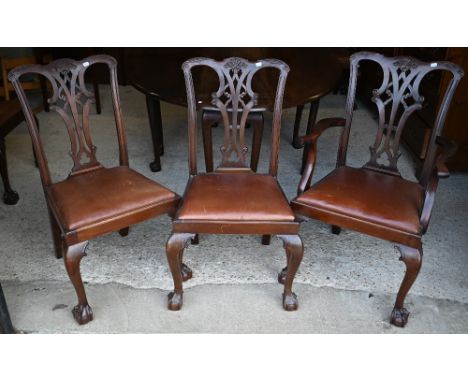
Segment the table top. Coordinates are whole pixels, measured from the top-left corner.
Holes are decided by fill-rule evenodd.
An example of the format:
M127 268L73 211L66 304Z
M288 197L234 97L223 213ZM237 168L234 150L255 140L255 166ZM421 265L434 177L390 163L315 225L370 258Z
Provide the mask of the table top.
M126 58L126 71L132 85L146 94L156 96L164 101L186 107L187 102L184 78L181 66L185 60L195 57L207 57L219 60L233 56L242 57L252 61L267 58L281 59L290 66L290 72L288 76L283 104L284 108L295 107L318 99L333 90L341 76L342 68L338 58L341 50L334 48L151 48L132 48ZM276 91L278 72L270 68L266 68L255 75L252 82L252 87L259 95L259 107L272 108ZM195 91L199 107L206 107L211 105L211 93L218 88L218 79L216 74L210 69L195 68L193 72Z

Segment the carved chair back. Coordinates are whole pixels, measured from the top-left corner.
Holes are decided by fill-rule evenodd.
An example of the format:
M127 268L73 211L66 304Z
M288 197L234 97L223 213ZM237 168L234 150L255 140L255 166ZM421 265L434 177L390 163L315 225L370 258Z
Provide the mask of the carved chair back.
M182 66L186 85L188 108L189 147L189 167L190 175L197 175L196 153L197 145L196 139L197 131L197 101L193 82L192 69L198 66L204 66L210 68L217 74L219 81L219 86L211 95L212 109L221 112L224 129L224 137L223 144L220 149L222 156L221 163L218 168L248 168L246 161L246 154L248 149L245 143L245 128L248 115L258 104L258 95L252 88L252 79L257 72L266 68L276 68L279 73L273 112L272 139L269 172L272 176L276 176L277 172L282 108L285 85L289 69L288 65L280 60L272 59L265 59L253 62L237 57L228 58L222 61L199 57L185 61Z
M36 74L44 76L50 83L52 91L52 95L47 101L50 106L50 110L57 112L63 120L67 130L71 146L70 155L73 161L73 167L69 176L72 176L103 167L96 158L96 148L91 140L89 114L91 106L95 101L94 93L88 90L85 83L85 73L92 65L103 64L108 66L110 73L111 92L118 138L120 158L120 165L128 167L128 155L117 81L117 62L113 57L105 55L94 55L79 61L68 59L60 59L45 65L26 65L15 68L9 72L8 77L16 92L23 110L31 137L44 188L52 183L51 178L44 150L32 110L20 81L20 77L27 74Z
M463 70L458 66L450 62L438 62L426 63L410 57L387 57L377 53L367 52L360 52L350 56L350 80L346 106L346 123L341 136L340 148L338 153L337 166L345 165L348 141L353 115L359 65L361 61L366 60L373 61L380 65L383 73L383 79L381 84L378 88L373 90L372 101L376 104L378 111L378 127L375 141L370 147L370 158L365 167L392 174L400 175L397 165L397 161L401 155L399 147L403 129L408 118L416 111L424 107L424 98L420 93L420 86L423 79L430 73L437 70L441 70L451 73L451 80L444 93L430 138L422 171L419 177L419 182L425 187L430 177L436 156L436 138L441 134L450 103L458 83L463 75Z

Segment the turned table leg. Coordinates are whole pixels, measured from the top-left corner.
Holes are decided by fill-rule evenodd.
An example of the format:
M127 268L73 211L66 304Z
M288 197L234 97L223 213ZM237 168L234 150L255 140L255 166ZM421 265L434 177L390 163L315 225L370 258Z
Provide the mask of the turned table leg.
M6 152L5 143L5 138L0 135L0 174L3 182L4 188L3 200L5 204L11 205L15 205L19 200L19 196L17 192L12 189L10 183L8 173Z
M152 140L153 146L154 157L154 161L150 163L150 167L153 172L157 172L161 171L160 156L164 154L163 135L162 128L162 124L160 102L159 98L155 96L151 95L146 95L146 101L149 119Z
M311 133L314 126L316 122L317 114L319 106L319 100L317 100L310 103L310 109L307 126L305 135L309 135ZM303 154L301 168L300 172L303 173L307 160L309 148L309 144L305 144L303 150Z
M292 141L292 145L294 148L299 149L303 147L303 145L299 143L299 138L300 124L303 112L304 106L305 105L298 105L296 109L296 113L295 117L293 135Z

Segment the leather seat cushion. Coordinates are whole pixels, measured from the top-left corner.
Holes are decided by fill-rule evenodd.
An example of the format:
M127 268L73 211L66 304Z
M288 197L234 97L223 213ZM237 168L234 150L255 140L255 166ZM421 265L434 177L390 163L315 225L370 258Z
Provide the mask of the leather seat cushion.
M73 230L101 221L131 212L146 207L172 201L177 197L175 193L133 170L124 166L109 169L105 168L87 173L74 176L50 186L47 191L49 199L62 225L69 230Z
M293 212L276 179L269 175L250 173L211 173L196 175L187 187L183 202L178 214L178 220L210 220L233 221L294 221L295 217Z
M400 177L380 173L372 170L347 167L340 167L315 184L308 190L296 198L293 202L312 207L324 211L329 211L371 223L400 230L409 233L420 233L420 222L419 218L424 198L424 189L417 183L408 181Z

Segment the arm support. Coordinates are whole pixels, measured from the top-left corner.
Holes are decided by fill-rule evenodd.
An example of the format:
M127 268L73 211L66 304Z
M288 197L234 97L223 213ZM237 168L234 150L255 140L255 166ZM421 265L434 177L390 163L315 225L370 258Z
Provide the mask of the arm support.
M311 133L307 136L301 138L301 144L306 142L309 146L308 151L308 156L306 164L300 181L298 187L298 195L302 193L309 188L313 174L315 166L317 153L317 141L321 134L329 128L334 127L340 126L341 127L345 125L345 119L341 118L325 118L316 123Z
M420 223L423 235L427 231L435 199L435 194L437 189L439 178L448 178L450 174L445 162L456 152L458 146L455 142L439 136L436 139L436 143L441 148L434 163L431 176L425 190L425 198L423 207L420 218Z

